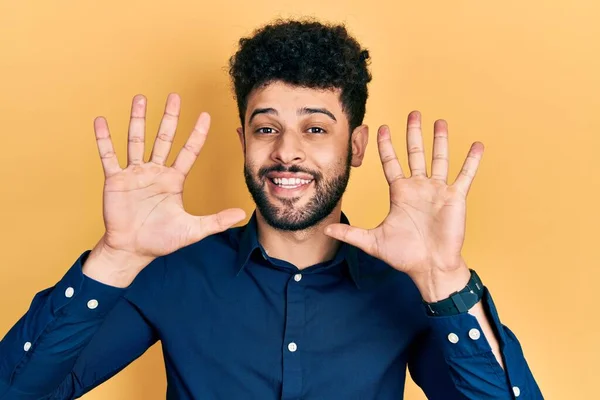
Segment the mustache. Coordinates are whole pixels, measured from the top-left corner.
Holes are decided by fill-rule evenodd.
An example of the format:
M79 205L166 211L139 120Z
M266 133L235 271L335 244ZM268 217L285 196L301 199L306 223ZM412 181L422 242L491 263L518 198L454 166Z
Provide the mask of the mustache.
M265 179L266 175L272 172L304 173L312 175L315 181L322 179L322 174L318 171L316 171L301 167L297 165L293 165L288 167L280 164L271 166L265 167L260 168L258 172L258 178Z

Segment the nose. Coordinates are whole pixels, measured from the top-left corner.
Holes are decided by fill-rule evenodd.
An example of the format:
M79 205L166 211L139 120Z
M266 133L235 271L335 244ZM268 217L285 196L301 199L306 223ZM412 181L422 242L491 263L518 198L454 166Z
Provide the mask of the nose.
M271 156L272 160L278 163L286 165L291 165L300 163L304 161L306 156L300 139L296 133L291 131L286 131L278 136L275 142Z

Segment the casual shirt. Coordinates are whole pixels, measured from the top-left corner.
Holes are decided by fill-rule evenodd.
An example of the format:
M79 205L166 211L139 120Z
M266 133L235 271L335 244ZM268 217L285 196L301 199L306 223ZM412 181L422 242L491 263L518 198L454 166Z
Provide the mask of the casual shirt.
M270 257L258 241L255 214L245 226L232 228L152 261L125 290L97 282L81 273L90 250L83 252L57 284L36 294L29 309L0 342L0 399L75 399L113 376L160 340L164 354L167 382L166 399L353 399L402 400L407 370L429 399L449 400L458 399L543 399L515 335L500 320L489 291L485 289L482 303L498 339L506 370L501 369L475 317L467 313L444 317L427 316L421 296L410 277L351 245L342 244L334 259L301 270L287 261Z

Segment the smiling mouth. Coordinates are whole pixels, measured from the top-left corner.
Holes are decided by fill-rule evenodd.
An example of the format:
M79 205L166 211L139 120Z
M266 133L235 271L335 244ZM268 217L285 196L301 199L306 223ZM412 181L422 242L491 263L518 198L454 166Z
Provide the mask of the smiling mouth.
M310 184L314 180L312 179L288 178L269 178L270 181L275 185L280 188L287 189L294 189L302 187L302 186Z

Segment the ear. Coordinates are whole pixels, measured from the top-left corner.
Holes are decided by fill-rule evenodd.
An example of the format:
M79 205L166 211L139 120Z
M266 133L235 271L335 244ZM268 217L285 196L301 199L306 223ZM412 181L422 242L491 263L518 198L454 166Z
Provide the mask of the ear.
M236 130L242 147L242 149L245 155L245 140L244 131L242 127L238 127Z
M352 133L351 141L352 151L352 158L351 165L354 167L359 167L362 163L367 145L368 141L368 125L359 125Z

